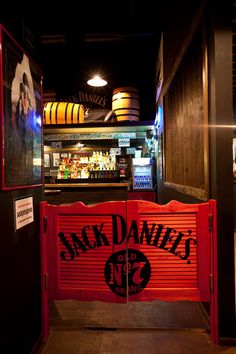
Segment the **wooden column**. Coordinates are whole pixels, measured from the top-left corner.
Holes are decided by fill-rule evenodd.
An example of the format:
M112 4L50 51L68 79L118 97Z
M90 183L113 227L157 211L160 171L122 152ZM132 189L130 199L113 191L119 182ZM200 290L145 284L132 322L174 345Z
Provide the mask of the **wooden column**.
M213 1L211 21L209 44L209 73L210 105L210 125L209 129L210 139L210 159L211 163L210 184L210 195L217 200L218 257L219 289L219 335L221 339L228 341L233 337L235 341L236 328L235 330L235 288L234 265L234 237L233 214L233 193L232 170L232 123L233 125L232 112L232 43L230 7L227 3L216 4Z

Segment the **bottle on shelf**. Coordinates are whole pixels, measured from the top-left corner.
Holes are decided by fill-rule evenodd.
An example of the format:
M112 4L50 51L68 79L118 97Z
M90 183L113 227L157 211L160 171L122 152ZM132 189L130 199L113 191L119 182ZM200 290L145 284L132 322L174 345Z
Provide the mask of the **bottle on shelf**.
M116 177L116 157L113 151L101 151L93 150L89 156L88 153L81 154L67 153L61 153L61 157L59 165L57 170L57 174L56 178L59 180L63 180L88 179L111 179Z

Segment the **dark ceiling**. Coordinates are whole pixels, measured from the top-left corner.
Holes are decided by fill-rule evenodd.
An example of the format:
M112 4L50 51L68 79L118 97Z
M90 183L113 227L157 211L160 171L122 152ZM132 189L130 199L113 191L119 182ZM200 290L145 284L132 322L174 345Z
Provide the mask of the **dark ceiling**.
M109 0L93 1L80 1L76 7L69 4L61 6L52 4L39 8L36 17L26 13L23 17L15 15L14 19L7 16L0 17L2 23L6 25L6 29L13 29L18 37L20 31L15 29L21 29L24 38L27 42L43 72L43 90L56 90L58 99L62 99L75 94L79 87L85 86L87 81L94 72L100 71L108 82L108 88L112 91L115 87L124 86L134 86L139 89L140 97L142 120L151 120L155 118L155 96L156 80L155 69L161 34L163 27L163 20L168 12L168 4L172 0L166 0L164 6L161 2L132 0L122 0L115 2ZM172 8L174 17L176 5L173 0Z
M79 6L79 12L72 13L67 9L63 15L59 14L56 21L52 21L52 17L48 15L44 16L43 22L39 27L41 31L41 61L44 72L44 87L49 89L55 86L59 88L57 92L60 99L75 94L79 87L86 86L86 82L93 73L100 72L108 82L108 89L113 89L120 86L134 86L139 88L142 119L146 120L153 119L155 115L155 68L160 38L161 29L158 17L158 13L152 2L148 6L142 2L130 0L117 2L115 5L113 1L89 3Z

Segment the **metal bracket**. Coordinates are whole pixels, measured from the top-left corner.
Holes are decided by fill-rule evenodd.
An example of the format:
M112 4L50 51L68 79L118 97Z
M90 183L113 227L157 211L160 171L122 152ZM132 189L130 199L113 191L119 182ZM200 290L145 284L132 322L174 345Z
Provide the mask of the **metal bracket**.
M213 230L213 215L212 214L208 216L209 224L209 232L212 232Z
M209 274L209 284L210 292L212 293L213 292L214 282L214 278L213 274Z
M44 281L45 285L45 290L47 290L49 286L49 275L50 274L46 273L45 272L44 277L45 283Z
M47 216L44 216L44 232L48 231L47 230L48 223L48 219Z

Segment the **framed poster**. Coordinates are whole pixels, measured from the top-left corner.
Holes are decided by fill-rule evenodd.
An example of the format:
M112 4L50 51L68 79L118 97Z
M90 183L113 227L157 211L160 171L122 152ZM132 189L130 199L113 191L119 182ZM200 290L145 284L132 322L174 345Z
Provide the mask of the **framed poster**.
M14 201L15 217L15 230L17 230L33 222L34 218L33 197L32 196L28 196L28 197L19 198Z
M58 167L60 164L60 153L54 153L52 154L53 160L53 167Z
M51 166L50 161L50 154L48 153L44 153L44 167L50 167Z
M1 186L2 190L32 187L42 184L42 167L43 157L42 134L42 103L41 99L42 93L42 75L40 70L36 64L27 56L23 50L5 30L0 25L0 39L2 50L2 56L0 59L0 71L1 133Z

